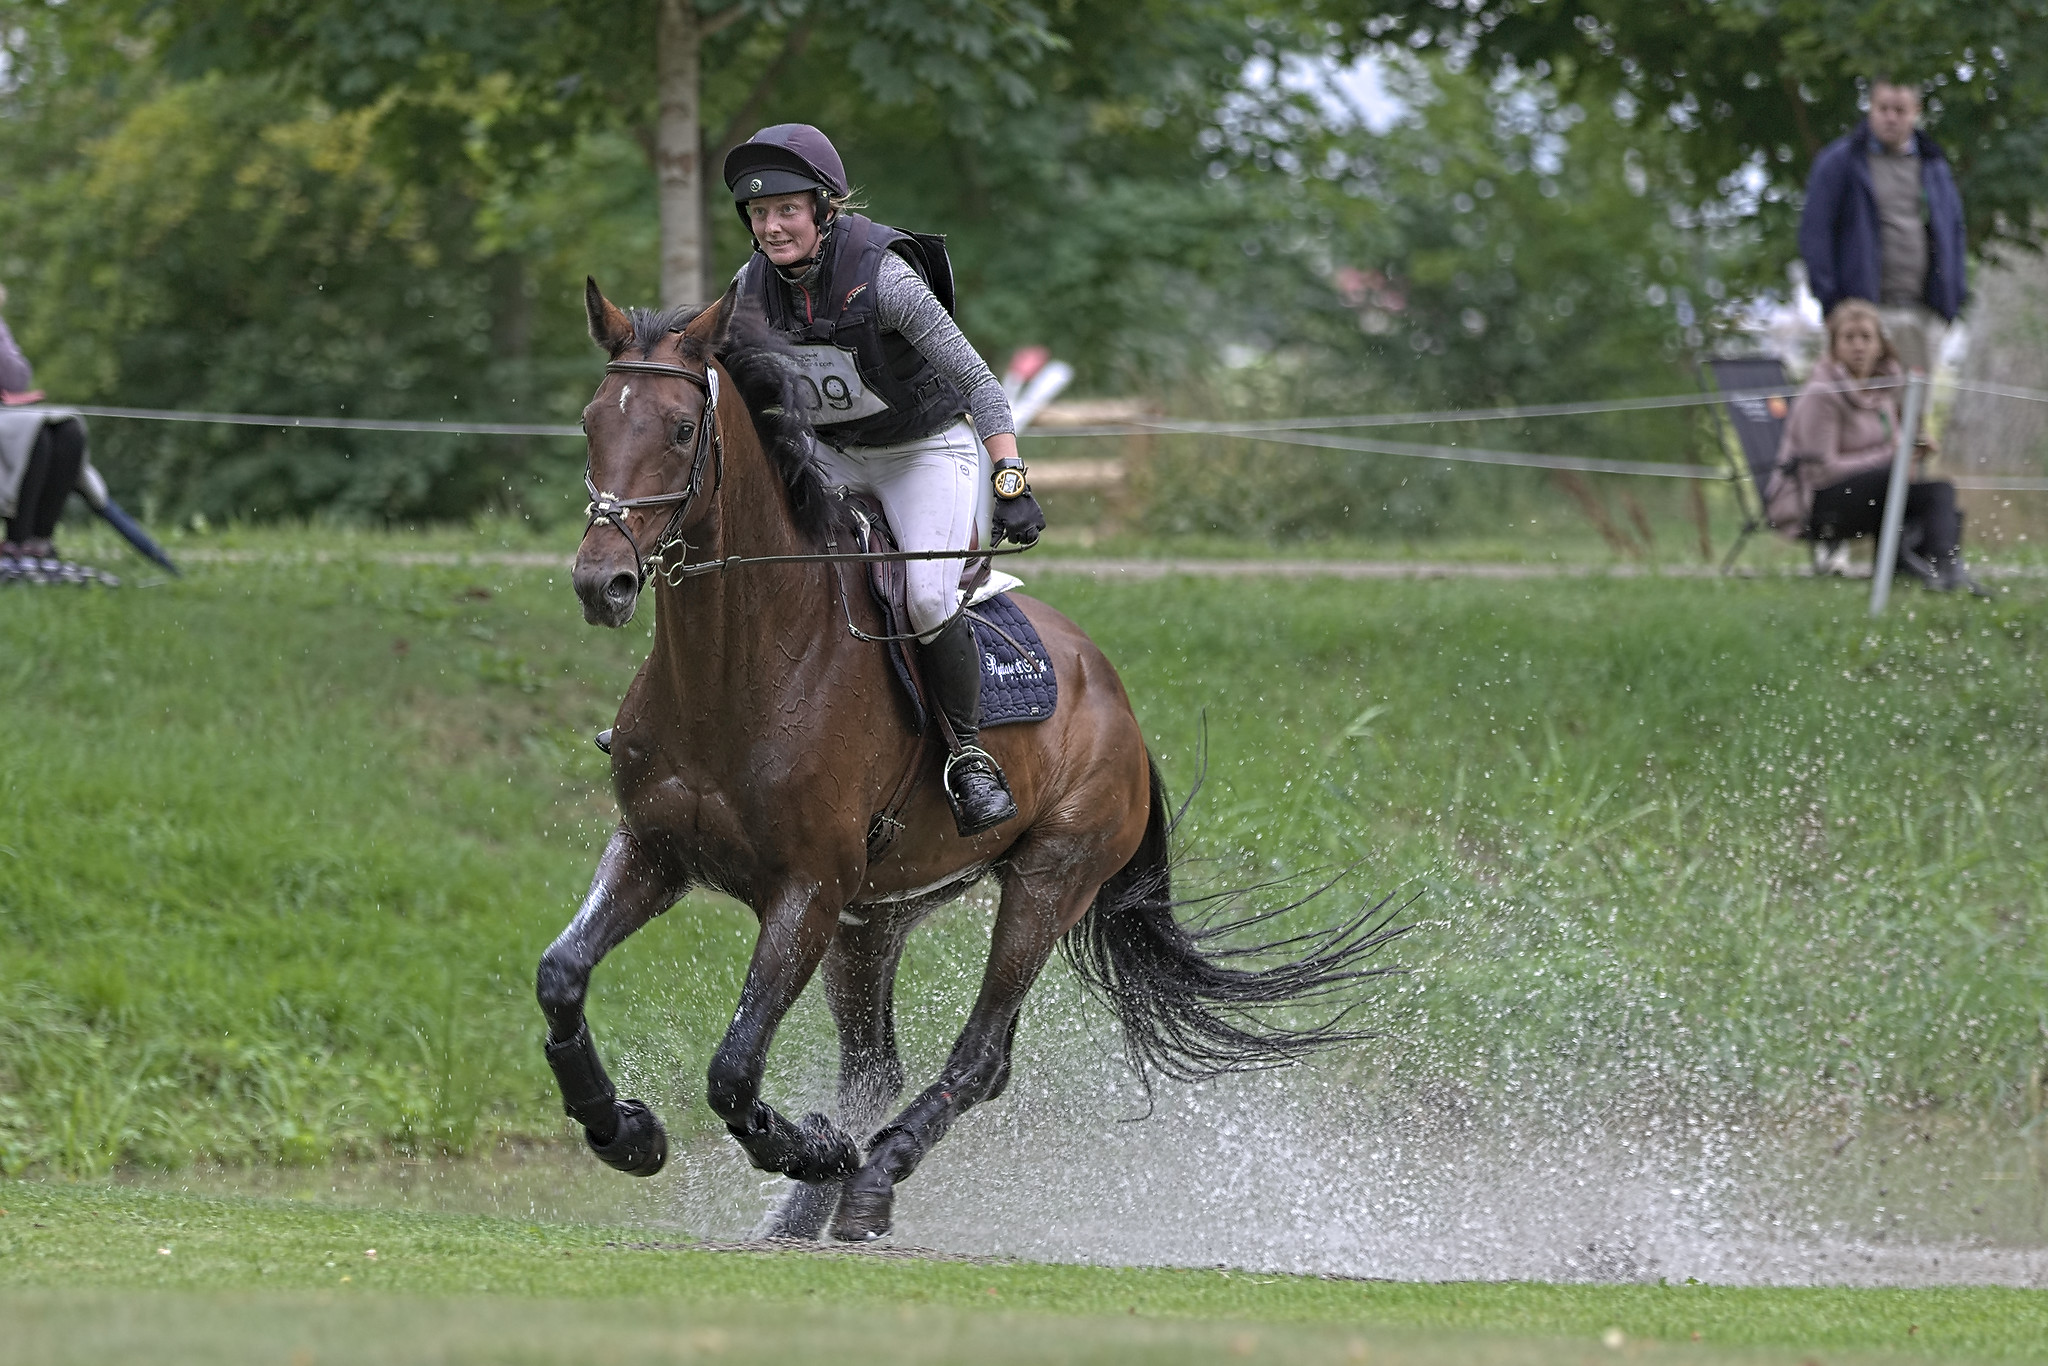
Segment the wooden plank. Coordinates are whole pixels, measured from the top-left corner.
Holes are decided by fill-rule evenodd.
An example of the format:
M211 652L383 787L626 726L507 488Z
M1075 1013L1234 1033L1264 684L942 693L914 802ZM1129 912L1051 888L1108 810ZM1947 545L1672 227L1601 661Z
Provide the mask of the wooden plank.
M1033 488L1039 490L1093 490L1119 487L1125 479L1124 459L1111 457L1095 459L1063 459L1029 463L1029 479Z

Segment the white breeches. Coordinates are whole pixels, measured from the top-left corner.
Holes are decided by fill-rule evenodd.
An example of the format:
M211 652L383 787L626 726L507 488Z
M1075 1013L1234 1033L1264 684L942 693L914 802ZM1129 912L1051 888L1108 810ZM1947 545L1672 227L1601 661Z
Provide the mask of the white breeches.
M900 548L906 551L982 549L990 543L993 505L991 457L970 423L964 417L929 437L887 446L849 446L843 453L819 441L815 455L827 486L843 486L878 499ZM907 561L907 608L912 630L927 640L958 611L964 559Z

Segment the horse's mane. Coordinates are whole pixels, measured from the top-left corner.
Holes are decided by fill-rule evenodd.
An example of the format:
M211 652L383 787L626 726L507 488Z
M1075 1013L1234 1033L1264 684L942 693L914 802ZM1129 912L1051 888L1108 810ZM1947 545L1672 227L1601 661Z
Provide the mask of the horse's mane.
M800 400L795 369L785 360L793 348L761 318L727 300L708 337L691 328L705 313L721 309L721 304L653 310L635 307L627 312L634 336L627 349L637 349L644 358L670 335L680 333L677 344L686 363L703 363L714 356L735 382L752 418L757 438L788 492L791 512L801 533L814 543L822 543L844 517L844 502L830 494L812 457L814 431Z

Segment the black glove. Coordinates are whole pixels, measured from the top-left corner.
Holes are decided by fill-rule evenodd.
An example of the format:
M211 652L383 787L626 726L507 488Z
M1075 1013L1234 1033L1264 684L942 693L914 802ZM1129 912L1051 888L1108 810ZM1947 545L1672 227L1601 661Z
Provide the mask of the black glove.
M1025 547L1033 546L1046 526L1046 519L1035 499L1028 489L1014 498L996 498L993 512L994 541L998 546L1006 539Z

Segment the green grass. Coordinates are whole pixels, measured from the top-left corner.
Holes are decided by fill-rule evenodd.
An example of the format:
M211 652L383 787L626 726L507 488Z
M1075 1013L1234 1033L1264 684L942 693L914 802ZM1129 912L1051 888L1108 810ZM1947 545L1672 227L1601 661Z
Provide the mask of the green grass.
M1702 1286L1411 1285L1177 1270L646 1249L645 1232L137 1192L14 1181L0 1185L0 1361L419 1361L688 1360L726 1355L767 1362L815 1360L822 1351L852 1361L1374 1361L1395 1363L1632 1361L2020 1361L2048 1359L2048 1295L2038 1291L1733 1289Z
M1344 890L1303 915L1327 916L1367 895L1397 892L1426 923L1401 954L1419 973L1381 988L1370 1016L1391 1038L1339 1066L1361 1085L1392 1077L1484 1088L1543 1082L1797 1115L1885 1114L1934 1134L2027 1132L2032 1176L2000 1213L2014 1229L2043 1229L2040 1120L2048 1058L2048 715L2043 586L2023 580L1990 605L1905 592L1883 624L1866 620L1861 585L1788 581L1098 582L1062 575L1051 558L1030 570L1034 590L1081 621L1117 661L1173 785L1190 782L1206 716L1211 774L1187 826L1199 873L1229 882L1363 859ZM416 541L306 530L248 535L250 545L335 552L327 562L197 565L184 581L116 592L0 592L0 1042L0 1167L90 1176L119 1164L310 1163L399 1152L472 1152L507 1138L560 1135L530 995L532 964L577 902L612 819L603 759L590 746L646 645L642 628L610 634L583 625L560 573L489 566L404 568L364 557ZM737 906L700 896L631 943L600 971L592 1019L627 1076L685 1131L707 1123L698 1079L737 991L753 925ZM957 1023L983 922L960 913L927 929L904 974L912 1057L933 1058ZM782 1040L778 1078L813 1066L827 1039L810 1016Z

